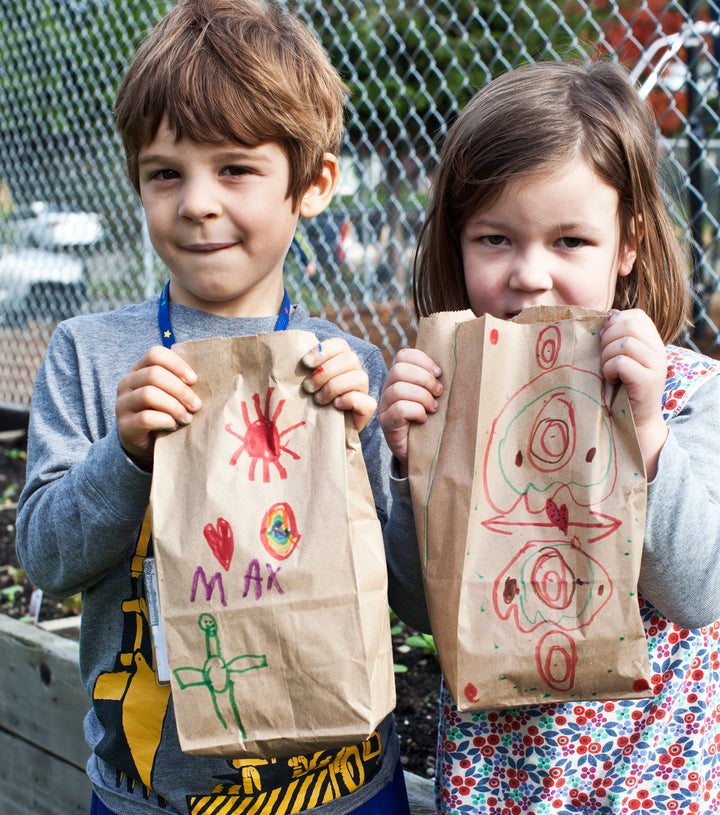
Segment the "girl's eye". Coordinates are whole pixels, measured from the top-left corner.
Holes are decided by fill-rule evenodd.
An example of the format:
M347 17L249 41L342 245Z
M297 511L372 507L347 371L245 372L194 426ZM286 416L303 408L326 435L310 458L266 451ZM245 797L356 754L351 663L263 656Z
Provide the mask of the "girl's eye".
M584 239L575 237L571 237L566 237L559 239L559 244L565 248L572 249L579 248L587 243Z
M508 240L502 235L486 235L482 237L482 242L489 246L495 247L503 245Z

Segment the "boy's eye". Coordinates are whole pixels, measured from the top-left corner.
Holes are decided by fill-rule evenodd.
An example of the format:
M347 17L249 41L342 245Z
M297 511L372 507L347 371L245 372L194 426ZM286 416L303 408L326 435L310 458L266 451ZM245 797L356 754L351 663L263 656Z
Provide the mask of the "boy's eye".
M160 169L152 172L150 177L152 179L163 180L167 180L174 179L180 176L177 171L169 169Z
M232 176L240 176L248 174L252 172L249 167L238 165L231 165L223 169L223 173Z

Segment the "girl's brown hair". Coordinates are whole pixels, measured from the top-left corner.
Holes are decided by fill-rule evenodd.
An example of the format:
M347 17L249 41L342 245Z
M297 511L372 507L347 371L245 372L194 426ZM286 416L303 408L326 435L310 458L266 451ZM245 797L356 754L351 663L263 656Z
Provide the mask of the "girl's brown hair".
M659 148L655 122L649 106L640 98L623 69L606 59L583 64L542 62L519 68L500 76L477 93L448 131L435 177L431 204L421 231L414 272L414 295L416 312L422 317L437 311L469 308L460 248L460 232L470 216L492 205L510 180L545 175L579 157L618 193L621 240L636 244L637 257L631 274L618 279L614 306L620 309L639 307L648 313L666 343L674 340L685 326L688 294L681 250L659 184Z
M217 143L229 140L251 147L269 141L278 143L285 149L290 165L289 195L295 205L321 173L324 152L338 154L343 130L343 107L347 88L329 62L325 52L301 21L270 0L180 0L140 46L120 86L115 107L116 124L123 140L129 176L135 190L139 189L137 153L151 142L164 119L177 139L186 138L197 143Z

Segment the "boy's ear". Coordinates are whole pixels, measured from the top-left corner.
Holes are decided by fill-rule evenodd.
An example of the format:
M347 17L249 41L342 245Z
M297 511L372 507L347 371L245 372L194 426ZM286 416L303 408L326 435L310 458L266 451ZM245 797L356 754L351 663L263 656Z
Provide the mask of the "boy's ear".
M310 186L301 199L299 208L301 216L307 218L313 217L323 211L331 201L339 180L339 166L337 157L331 153L324 153L322 170L319 176Z

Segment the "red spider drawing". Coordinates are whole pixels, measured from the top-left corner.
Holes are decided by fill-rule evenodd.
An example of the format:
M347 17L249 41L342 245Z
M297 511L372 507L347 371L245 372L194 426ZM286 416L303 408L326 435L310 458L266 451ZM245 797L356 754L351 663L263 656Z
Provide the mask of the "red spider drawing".
M234 466L243 452L247 452L251 459L248 476L250 481L254 481L257 462L262 460L263 468L263 483L270 482L270 464L274 465L283 480L287 477L287 471L279 461L282 451L297 461L301 456L280 442L282 438L293 430L305 424L303 420L279 432L277 428L277 421L285 403L284 398L279 401L270 419L270 402L274 388L269 387L266 395L264 412L260 410L260 393L253 394L253 398L257 419L251 422L246 401L241 403L242 415L246 427L245 434L237 433L230 422L225 426L225 430L243 442L230 459L229 464Z

